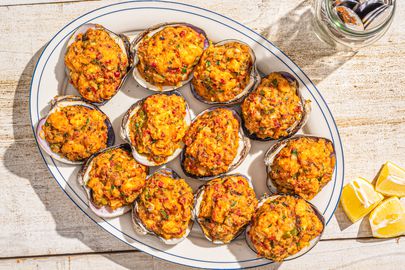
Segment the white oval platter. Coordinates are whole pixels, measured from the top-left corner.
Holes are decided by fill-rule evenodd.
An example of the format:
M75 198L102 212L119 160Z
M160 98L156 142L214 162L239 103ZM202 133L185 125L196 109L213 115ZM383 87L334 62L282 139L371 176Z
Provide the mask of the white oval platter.
M85 23L98 23L117 33L123 33L132 38L140 31L158 23L183 21L193 24L205 30L211 40L238 39L247 43L254 49L258 60L258 69L265 74L274 71L287 71L297 77L305 98L312 100L312 110L308 123L301 132L332 139L336 150L336 167L332 179L312 201L320 210L328 223L339 201L344 178L344 161L342 145L334 119L325 101L315 86L299 67L280 50L262 36L241 24L218 13L194 6L172 2L132 1L106 6L87 13L71 22L58 32L47 45L40 56L33 75L30 92L30 110L32 126L34 132L39 119L46 115L49 108L49 102L55 95L78 94L67 81L64 68L63 54L68 38L76 28ZM199 227L195 225L192 232L186 240L175 246L167 246L154 237L137 235L132 229L129 214L113 219L102 219L93 214L88 206L85 194L77 184L76 175L80 166L69 166L59 163L41 151L44 161L57 182L71 200L93 221L120 240L135 248L162 259L184 265L203 268L224 269L246 268L260 266L272 263L271 261L257 257L247 246L242 235L229 245L213 245L204 238ZM100 108L111 118L116 134L116 144L122 143L119 137L119 127L123 113L136 101L154 93L140 87L131 76L126 82L122 90L110 101ZM268 191L265 184L266 175L263 160L264 152L273 144L269 142L252 142L252 148L249 155L239 168L233 171L244 174L252 179L257 197ZM189 85L185 85L180 90L190 105L194 115L208 107L195 99L190 91ZM185 178L195 190L202 182L185 177L180 168L179 159L177 158L167 165Z

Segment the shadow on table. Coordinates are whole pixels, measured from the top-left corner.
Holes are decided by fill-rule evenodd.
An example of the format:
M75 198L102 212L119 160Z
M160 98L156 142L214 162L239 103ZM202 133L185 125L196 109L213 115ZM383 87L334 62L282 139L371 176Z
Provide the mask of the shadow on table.
M350 220L345 213L341 204L339 202L339 204L335 212L335 216L337 220L337 222L341 231L343 231L348 228L353 224ZM369 223L368 216L367 216L361 220L358 229L357 238L365 237L363 232L371 232L371 228Z
M13 107L13 133L15 142L6 151L4 158L4 165L9 171L18 176L29 180L33 189L46 208L46 210L52 214L58 234L67 238L77 238L91 249L97 252L110 251L114 246L114 250L129 250L130 248L124 244L118 245L115 238L108 233L104 232L95 224L77 209L73 203L66 197L48 170L40 154L37 146L31 132L31 124L29 112L29 97L30 83L35 65L43 48L40 48L27 64L22 73L15 91ZM134 260L131 261L125 260L126 264L116 260L116 263L120 264L129 269L136 268L135 264L136 254L140 252L132 251L134 252L128 252L127 256L133 256ZM90 232L91 235L86 235L82 232ZM106 255L107 258L115 257Z
M361 219L360 224L358 230L357 237L356 241L361 242L370 242L371 232L371 228L369 218L370 213L363 218ZM341 204L339 202L339 205L335 213L336 218L341 231L343 231L347 228L354 224L350 221L350 220L345 213ZM372 181L371 182L374 186L375 184L377 179L384 165L382 165ZM372 240L376 242L390 240L388 239L377 239L375 238ZM369 234L365 236L364 232L369 232Z
M29 101L30 83L34 70L36 64L43 49L41 47L34 55L25 67L19 79L18 84L15 90L12 115L13 119L13 131L14 143L5 151L3 164L9 171L18 176L29 180L30 184L36 195L42 202L47 211L51 213L55 224L55 229L60 236L67 238L78 239L93 251L98 253L108 259L128 269L147 269L154 265L158 265L162 268L167 268L171 266L170 263L142 254L126 244L122 243L110 234L104 231L97 225L84 215L63 192L47 168L41 156L30 129L32 129L29 110ZM126 251L123 253L107 253L110 251ZM187 267L180 267L177 269L187 269ZM67 249L67 253L74 252Z
M139 263L148 263L150 268L151 259L154 265L158 264L165 268L164 264L170 265L160 260L156 260L148 256L144 261L140 262L139 252L131 251L130 247L123 244L117 244L117 240L111 235L100 231L99 227L82 214L63 193L56 182L48 171L38 150L36 143L32 137L25 137L31 128L31 123L29 113L29 95L30 81L36 63L43 48L41 48L29 61L20 77L15 93L13 107L13 126L14 144L8 148L4 156L4 164L8 170L18 176L29 180L32 187L48 211L52 214L56 226L56 230L62 237L78 239L95 252L107 252L111 250L127 250L124 257L106 253L101 255L129 269L139 268ZM311 28L312 13L308 7L308 2L304 1L274 24L264 29L262 33L296 62L304 71L309 73L315 83L320 82L345 62L354 55L339 57L336 61L328 62L329 58L340 53L318 41ZM277 269L281 264L274 264L266 267L266 269ZM82 231L88 232L92 235L84 235ZM186 269L186 267L178 266L178 269Z
M314 16L312 7L312 0L305 0L284 16L275 23L261 30L261 34L267 38L291 58L309 77L313 81L315 85L319 83L348 61L355 56L356 52L350 51L340 51L320 41L314 32L313 23ZM335 215L341 231L346 229L353 224L346 216L340 203L336 210ZM370 226L367 219L364 219L368 222L362 222L359 229L359 235L364 231L370 231Z
M355 52L349 51L339 51L332 47L320 41L314 32L313 23L314 16L312 6L313 1L307 0L301 3L278 20L273 24L261 29L260 33L292 59L309 77L315 84L320 82L327 77L355 55Z

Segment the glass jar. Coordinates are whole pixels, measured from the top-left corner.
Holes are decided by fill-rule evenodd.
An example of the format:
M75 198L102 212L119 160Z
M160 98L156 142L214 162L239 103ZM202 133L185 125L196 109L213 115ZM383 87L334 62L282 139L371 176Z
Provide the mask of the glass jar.
M354 0L350 1L346 0L315 0L314 28L316 35L323 41L339 49L349 49L356 50L360 48L371 44L383 36L388 29L394 17L396 5L396 0L366 1ZM348 26L336 11L336 4L337 2L349 5L349 3L358 2L358 5L363 4L379 2L383 3L389 7L389 10L385 10L383 18L378 17L379 23L372 27L360 30ZM374 13L378 15L378 10ZM353 16L357 16L355 13Z

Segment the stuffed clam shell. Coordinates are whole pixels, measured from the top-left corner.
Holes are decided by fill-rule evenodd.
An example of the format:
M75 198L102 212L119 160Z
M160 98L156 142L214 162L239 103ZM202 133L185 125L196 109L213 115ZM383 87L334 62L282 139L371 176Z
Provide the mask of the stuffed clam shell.
M133 56L130 50L130 44L128 38L124 35L120 34L116 34L100 25L96 24L84 24L77 29L72 35L68 41L65 57L66 72L70 82L78 91L83 98L89 102L98 105L103 105L113 97L119 90L125 81L132 67Z
M248 138L244 136L241 126L240 118L236 110L224 107L211 107L196 116L183 139L185 146L181 154L180 160L183 171L187 176L202 180L208 180L222 175L238 167L246 157L250 149L250 142Z
M311 250L319 241L326 225L323 216L315 206L301 198L297 196L281 195L272 195L274 196L265 197L259 202L259 206L254 214L251 222L246 229L246 242L251 249L260 256L270 260L279 262L294 259L299 257Z
M46 117L42 118L37 125L36 136L39 144L44 151L53 158L61 162L69 164L81 164L91 155L105 148L113 145L115 140L114 130L108 117L96 106L88 103L78 96L61 96L54 98L51 102L51 107Z
M163 92L178 89L191 80L194 67L198 62L203 52L208 46L208 38L203 30L193 25L186 23L165 23L151 27L140 34L132 43L133 50L135 54L134 61L133 77L141 86L153 91Z
M251 180L244 176L239 174L227 175L214 179L203 185L199 188L195 196L194 219L200 226L206 238L216 244L225 244L230 242L238 236L245 228L250 221L258 203L256 197Z
M182 95L176 91L166 93L161 93L152 95L140 100L130 107L122 119L121 130L121 137L131 145L135 159L139 162L148 166L156 166L164 164L176 158L181 152L184 145L182 140L187 130L191 123L191 117L188 105Z
M323 187L331 180L335 166L335 151L333 142L326 138L304 135L297 135L293 137L275 144L265 153L265 164L267 172L267 186L272 193L280 193L298 195L307 200L311 199L320 192Z
M228 39L217 43L208 47L204 52L198 64L194 70L194 74L191 83L191 90L194 96L200 101L207 104L213 104L232 105L238 103L248 94L251 89L255 88L260 81L260 76L256 67L256 57L253 50L245 43L237 40Z
M273 72L263 78L261 82L244 100L241 106L243 126L246 136L252 139L261 141L276 140L281 140L290 137L299 131L302 126L307 122L311 109L310 104L310 100L304 100L300 91L298 82L296 78L287 72Z
M122 215L131 210L131 205L137 198L146 184L146 179L149 169L145 166L135 161L131 153L131 149L128 143L116 146L110 147L92 155L82 167L78 174L78 182L83 188L89 200L89 207L96 215L106 218L112 218Z
M192 189L176 172L168 168L161 168L147 178L146 186L140 196L134 203L132 213L132 221L134 229L137 233L142 235L151 234L156 236L166 244L171 245L177 244L186 238L190 232L193 224L192 215L194 200Z

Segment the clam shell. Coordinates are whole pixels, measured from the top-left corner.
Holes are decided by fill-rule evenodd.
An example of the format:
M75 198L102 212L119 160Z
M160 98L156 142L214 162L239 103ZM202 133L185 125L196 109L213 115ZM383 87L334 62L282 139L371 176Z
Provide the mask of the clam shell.
M368 1L363 1L353 9L360 19L364 19L368 14L384 5L388 4L389 1L381 0L366 0Z
M137 151L135 146L132 143L130 137L130 129L129 127L131 118L140 108L145 99L149 97L149 96L145 98L138 101L131 106L124 115L121 125L120 135L122 139L131 145L133 155L135 159L140 163L147 166L157 166L165 164L171 161L177 157L181 153L184 146L183 142L180 143L181 147L175 150L175 152L169 157L167 159L164 163L159 164L153 161L148 160L148 158ZM186 111L185 122L189 127L191 123L191 116L188 104L186 103ZM165 95L176 95L184 98L180 93L176 91L171 92L155 94L156 95L164 94Z
M206 104L213 105L234 105L240 103L249 92L256 88L260 84L261 78L256 65L256 57L254 52L252 48L247 44L241 41L233 39L227 39L214 44L214 46L224 45L228 43L235 42L243 44L249 47L249 51L252 59L252 69L251 69L249 82L246 86L242 92L233 99L229 101L225 102L207 101L196 92L193 83L190 84L191 91L194 97L198 100Z
M205 234L204 230L199 218L198 217L200 210L200 206L203 199L204 191L205 193L205 188L208 186L209 182L207 184L201 185L198 189L195 194L195 204L193 213L194 221L200 226L201 230L205 237L207 239L213 243L213 244L217 244L219 245L224 244L228 244L224 242L219 240L215 240L211 239L209 235ZM250 179L247 177L241 174L232 174L228 175L224 175L216 178L220 178L232 176L240 176L244 178L248 181L250 187L253 189L253 185ZM240 235L245 229L247 225L243 226L228 243L232 241Z
M247 128L245 124L246 120L244 118L242 113L242 125L245 135L249 138L253 140L262 141L280 141L288 138L292 136L298 132L307 122L310 115L311 109L311 100L305 100L300 90L299 84L297 80L294 76L287 72L274 72L281 75L289 81L290 85L296 89L296 92L300 99L301 106L303 110L302 111L302 117L300 121L296 121L292 126L287 129L288 135L281 137L277 139L274 139L270 137L266 138L259 138L255 133L251 133Z
M392 14L393 10L393 5L382 5L369 12L369 13L362 18L363 23L365 29L373 29L377 27L387 21L390 15Z
M204 30L191 24L182 22L173 22L171 23L164 23L153 26L140 33L137 37L132 43L131 47L134 52L134 61L132 74L137 83L143 87L149 90L159 92L165 92L174 90L180 88L184 85L188 83L192 78L193 73L191 72L189 77L183 81L179 85L173 86L164 86L162 87L156 86L146 81L141 75L136 67L139 61L138 55L137 53L139 45L145 36L151 37L152 36L166 27L171 26L185 26L189 27L193 29L197 32L204 35L205 39L204 50L209 46L208 38Z
M307 201L306 201L312 208L317 216L319 218L323 225L323 229L319 236L318 236L310 241L308 246L302 249L297 253L289 256L282 261L287 261L295 259L300 257L308 252L314 247L315 247L321 238L323 233L326 226L326 224L325 220L323 216L316 206L315 206L311 203ZM253 252L257 253L257 251L252 243L248 233L251 227L252 220L251 222L247 227L245 231L245 236L246 242L248 246ZM282 195L275 195L267 196L265 195L260 201L258 205L258 209L268 200L273 200L280 196L284 196ZM295 196L293 197L300 198L299 196Z
M141 235L151 234L157 237L166 244L169 245L174 245L184 240L188 236L191 231L193 224L193 220L191 219L189 223L189 227L187 229L185 233L181 238L165 239L161 237L152 231L148 230L139 217L137 210L138 208L138 200L136 200L133 205L132 212L131 210L132 216L132 224L135 231L137 233ZM173 170L169 168L161 168L153 173L153 174L147 177L148 180L152 175L159 174L160 174L171 177L175 179L181 179L181 177Z
M333 142L330 139L326 138L308 135L297 135L293 137L276 143L266 151L264 158L264 162L266 167L267 179L266 183L268 188L272 194L274 194L279 193L279 192L276 186L273 182L269 175L270 175L271 169L271 164L272 166L274 160L277 155L287 144L290 141L296 140L300 138L309 138L320 139L324 139L332 144L333 148L333 155L335 155L335 150Z
M337 6L333 8L334 12L337 14L344 26L345 26L350 29L357 31L364 31L364 27L363 23L361 19L356 12L349 8L345 6ZM349 17L351 19L346 19Z
M208 112L219 108L223 108L232 111L233 115L238 119L240 127L239 132L239 145L237 150L237 154L234 160L229 167L227 172L222 173L218 175L200 177L192 174L186 171L183 164L185 151L186 151L186 145L181 153L180 158L181 167L185 175L192 178L205 181L220 177L226 174L239 166L244 160L247 156L251 147L250 140L244 134L242 129L241 118L238 113L234 108L230 108L222 106L214 106L207 109L198 114L194 119L193 122L199 117L204 114Z
M78 34L82 34L86 33L90 29L94 29L105 30L110 36L119 46L121 48L122 52L126 54L128 59L128 67L126 71L126 74L122 77L120 85L118 86L114 95L110 99L104 100L101 102L94 102L87 100L83 97L82 98L88 102L99 106L103 105L109 101L121 88L127 79L131 69L133 66L133 54L131 50L131 46L128 37L122 34L117 34L102 26L97 24L87 23L89 24L84 24L76 29L76 31L72 34L67 43L65 54L66 55L68 49L71 44L75 41ZM65 66L65 70L68 78L70 82L70 73L69 69Z
M121 144L121 145L109 147L98 152L89 157L85 163L83 164L81 169L78 173L77 179L80 186L82 186L86 194L89 201L89 208L97 215L104 218L112 218L123 215L131 210L131 206L129 205L118 208L114 210L107 206L99 206L95 205L92 201L92 193L91 189L86 186L89 179L88 175L92 168L94 158L103 153L107 151L120 148L131 153L131 147L127 144Z
M54 159L67 164L81 164L85 161L72 161L52 151L48 143L45 139L40 136L41 130L42 132L42 127L45 123L48 117L53 113L59 110L60 108L70 106L83 106L100 112L105 115L98 107L85 101L85 100L80 97L76 96L57 96L50 102L51 108L46 117L42 118L39 122L37 126L36 133L36 137L39 144L44 151ZM113 128L111 123L108 117L106 116L105 124L107 125L107 131L108 129L107 138L107 147L112 146L115 140L115 136Z

